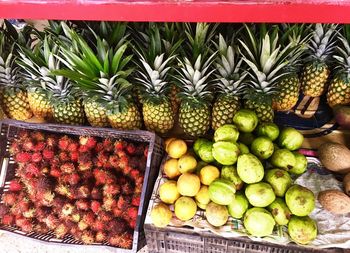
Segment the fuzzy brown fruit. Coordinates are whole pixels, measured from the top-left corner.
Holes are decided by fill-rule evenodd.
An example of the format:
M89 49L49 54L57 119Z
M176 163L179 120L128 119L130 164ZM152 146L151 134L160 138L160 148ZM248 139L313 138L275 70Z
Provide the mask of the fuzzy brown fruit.
M344 178L343 182L344 188L345 193L350 196L350 173L348 173Z
M321 145L318 150L318 154L319 158L322 163L328 170L336 172L336 173L345 174L350 172L350 150L345 146L338 143L328 142Z
M324 209L335 214L345 214L350 212L350 197L343 193L342 191L333 189L334 190L326 190L319 193L318 198L318 199L320 203Z

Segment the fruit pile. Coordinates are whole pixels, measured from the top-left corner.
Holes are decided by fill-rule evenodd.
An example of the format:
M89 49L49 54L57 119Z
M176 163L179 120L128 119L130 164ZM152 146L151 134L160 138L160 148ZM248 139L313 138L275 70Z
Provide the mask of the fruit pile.
M151 216L153 223L157 226L166 226L170 223L172 216L169 205L174 204L174 212L177 219L184 221L192 219L197 211L197 207L204 210L207 221L214 227L224 226L230 216L235 219L242 219L246 232L253 236L262 237L272 234L276 225L288 226L289 234L292 240L300 244L309 244L317 235L317 223L308 216L313 210L315 206L315 198L313 192L301 185L293 184L293 179L307 170L307 158L296 151L301 147L303 140L303 135L293 128L285 128L281 130L273 123L259 123L257 115L253 111L242 109L236 113L233 119L233 124L228 124L220 127L215 131L213 141L201 138L194 141L193 150L188 151L185 141L170 138L166 143L166 149L170 158L164 163L163 172L167 179L159 188L159 197L162 202L152 209Z
M122 248L132 248L133 233L136 223L146 164L147 148L146 144L127 142L123 140L116 140L85 136L78 137L23 130L10 145L10 152L15 161L16 177L10 182L9 190L3 194L0 209L1 225L16 226L25 233L33 232L42 233L53 231L57 238L63 238L69 234L86 244L99 243L105 243Z

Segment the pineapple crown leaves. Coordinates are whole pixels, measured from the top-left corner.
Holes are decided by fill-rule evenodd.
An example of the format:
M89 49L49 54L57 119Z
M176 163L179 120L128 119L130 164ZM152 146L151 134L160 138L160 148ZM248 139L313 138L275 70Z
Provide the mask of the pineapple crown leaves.
M347 79L350 79L350 49L349 40L345 39L347 38L339 34L338 39L340 41L340 45L336 47L337 54L332 56L336 61L337 65L335 68L336 72L338 72L338 74L345 75Z
M247 36L245 40L239 40L245 52L241 52L244 61L249 66L248 75L249 77L245 84L256 91L256 93L265 94L265 95L274 93L276 90L276 83L285 75L290 73L283 68L288 64L289 56L294 52L294 48L291 43L290 43L282 49L278 42L278 34L274 32L261 33L258 40L248 26L246 26Z
M188 58L185 58L184 61L179 61L180 69L177 69L178 74L175 77L181 85L180 86L181 90L182 90L179 94L180 98L184 100L183 101L196 104L200 104L208 102L212 100L212 92L210 91L211 85L211 81L208 81L214 71L215 70L209 70L216 56L216 53L213 53L204 63L202 60L202 55L199 55L197 59L193 65Z
M219 92L228 95L239 95L242 91L243 86L239 84L241 84L245 77L246 77L247 73L242 73L240 68L243 62L243 58L238 58L237 48L236 51L232 45L228 46L223 36L219 33L219 42L216 46L218 50L218 56L215 62L216 68L219 73L220 74L216 74L217 80L216 88L217 88Z
M60 75L53 74L54 71L61 69L62 65L61 61L54 56L58 50L58 46L54 44L50 37L46 36L43 41L39 42L32 50L22 47L20 49L18 63L21 67L23 72L24 72L23 76L25 77L27 83L32 84L40 88L45 91L54 99L63 101L64 100L71 99L72 93L72 86L70 80Z
M309 43L308 47L308 51L309 57L306 58L306 61L327 62L331 59L330 55L334 52L336 40L335 39L338 33L337 29L337 25L333 24L319 24L318 22L315 26L312 37Z
M163 101L168 99L166 96L169 91L170 86L169 85L167 78L170 68L169 63L175 58L175 54L164 61L164 53L155 58L153 65L149 65L143 57L140 58L143 68L138 71L139 77L135 78L141 86L140 88L144 91L143 98L146 102L148 100L154 103L159 103Z
M215 33L219 25L220 24L216 24L212 25L205 23L197 23L194 30L191 23L185 23L185 32L187 39L187 44L188 50L186 50L187 54L187 58L191 60L191 62L195 63L200 55L205 59L209 53L213 53L211 49L212 44L212 40L216 33Z

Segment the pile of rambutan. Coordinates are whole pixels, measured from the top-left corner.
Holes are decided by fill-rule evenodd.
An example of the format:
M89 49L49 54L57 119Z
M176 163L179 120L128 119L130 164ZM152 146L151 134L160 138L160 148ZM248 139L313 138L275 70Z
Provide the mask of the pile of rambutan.
M15 162L16 170L16 175L9 185L8 191L3 194L0 206L0 213L1 225L14 226L25 232L47 233L52 230L57 238L63 238L70 235L86 244L103 243L122 248L128 249L132 248L133 238L133 232L136 226L146 163L148 146L144 143L132 143L128 141L86 136L81 137L47 133L36 131L22 130L16 139L12 141L9 151Z

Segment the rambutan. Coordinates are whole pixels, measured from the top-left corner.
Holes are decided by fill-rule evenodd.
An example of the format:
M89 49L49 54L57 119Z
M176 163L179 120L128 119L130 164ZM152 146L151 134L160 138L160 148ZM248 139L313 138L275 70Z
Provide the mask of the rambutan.
M105 230L105 223L98 219L95 219L95 220L91 227L94 231L101 231Z
M122 188L122 190L123 194L128 195L132 194L134 192L134 188L131 183L128 182L121 186Z
M77 212L73 212L73 214L71 216L71 220L76 223L77 223L81 220L81 216L80 212L76 211Z
M49 232L49 228L47 227L45 223L39 222L41 223L36 223L33 228L33 230L34 232L43 234Z
M42 153L44 159L46 160L50 160L54 158L54 152L52 150L48 149L44 149Z
M42 177L37 180L36 188L37 186L37 191L42 193L44 192L48 192L53 190L54 184L52 180L50 178L46 177Z
M22 147L25 151L33 151L34 147L34 144L32 140L28 138L23 142Z
M119 157L115 155L111 155L110 157L109 155L108 162L110 165L112 167L116 169L119 169L119 165L120 159Z
M78 187L76 192L75 194L77 198L89 198L90 196L90 190L88 186L86 185L82 185Z
M110 152L112 152L114 149L114 144L112 140L108 138L107 138L105 139L104 139L102 143L103 143L104 150Z
M2 224L7 225L9 226L14 225L15 221L15 219L14 215L10 214L6 214L0 217L1 219Z
M66 196L67 197L71 195L71 194L70 190L68 186L64 184L57 184L54 191L59 194L63 196Z
M34 218L35 216L36 210L33 208L32 208L27 211L23 212L23 216L26 218Z
M98 142L95 147L95 149L94 149L96 153L98 153L102 151L104 149L103 144L104 143Z
M73 173L69 174L65 174L61 176L60 180L63 184L64 183L71 185L77 185L79 183L80 179L80 177L78 173Z
M51 148L51 149L55 148L57 144L57 140L55 136L51 135L53 136L48 136L46 140L46 143L47 147Z
M11 155L14 155L18 153L18 151L19 153L21 148L17 141L13 141L15 142L12 142L9 148L9 151Z
M107 226L108 231L110 231L112 233L119 234L125 232L125 231L127 228L127 222L123 219L119 218L115 218L109 222Z
M71 215L74 211L75 210L75 206L70 203L67 203L62 206L62 210L61 211L62 215L66 217Z
M100 220L104 222L108 222L112 220L114 217L112 213L110 212L106 212L108 211L101 210L98 215Z
M79 139L79 142L81 146L86 146L90 149L96 148L95 147L97 143L96 139L94 138L96 137L85 137L81 136Z
M6 206L10 206L10 207L14 205L17 201L17 195L15 193L11 192L8 192L3 194L2 199L4 203Z
M109 159L109 155L108 152L104 151L101 152L100 152L97 154L97 158L99 162L100 162L102 166L100 167L104 167L104 166Z
M67 151L71 152L75 152L78 151L79 147L78 143L73 143L75 142L71 143L70 143L67 148Z
M9 207L5 206L7 205L1 204L0 205L0 217L4 216L5 214L9 214L10 210Z
M17 153L15 157L15 161L19 163L27 163L31 161L31 154L26 152L20 152L22 153Z
M94 187L91 192L91 197L96 200L99 200L103 198L102 190L100 188Z
M116 181L116 177L110 173L104 170L100 169L94 169L93 172L94 176L96 180L96 185L111 184L115 182Z
M116 140L114 144L115 151L122 150L125 148L125 144L127 144L121 140Z
M31 132L31 136L34 140L39 141L44 141L45 139L45 134L39 131L33 131L35 132Z
M92 169L93 165L92 161L90 159L89 161L83 162L78 161L79 165L78 166L78 170L81 171L87 171Z
M116 195L120 193L120 186L115 184L107 184L103 186L103 195L106 196L110 196L108 197Z
M104 197L103 200L103 208L108 211L110 211L115 207L117 206L117 201L112 197Z
M28 199L19 199L17 204L19 209L22 211L20 212L25 212L29 210L30 208L30 204Z
M123 210L119 209L119 207L117 206L115 207L114 207L112 211L115 217L121 217L123 214Z
M95 214L99 213L99 212L101 209L101 203L95 200L92 200L91 203L91 209Z
M21 191L22 189L22 184L17 180L11 180L9 183L9 190L13 192Z
M53 201L52 203L52 207L53 207L57 209L61 208L66 202L67 202L65 198L61 196L56 196Z
M132 198L132 200L131 204L134 206L138 207L140 203L140 198L141 198L140 194L134 194Z
M90 182L94 177L93 172L92 174L92 170L88 170L84 171L81 171L80 173L82 180L86 182Z
M126 150L130 155L134 155L136 151L136 148L134 144L130 143L129 143L126 148Z
M37 152L41 152L40 151L44 150L45 146L46 146L45 142L42 141L38 142L38 143L34 145L33 150L33 151Z
M143 153L144 157L146 157L147 159L148 155L148 144L145 148Z
M49 214L44 220L43 222L47 225L47 227L51 229L52 230L54 230L60 223L59 219L58 218L55 214Z
M36 218L41 222L43 222L46 217L52 212L52 209L48 207L42 206L36 208Z
M60 150L66 151L67 150L70 143L72 143L72 139L67 136L64 136L60 138L58 142L58 146Z
M70 156L68 152L63 151L59 153L58 156L60 161L62 162L66 162L70 161Z
M33 225L30 219L24 218L18 218L20 219L16 219L16 226L20 227L20 229L24 232L28 233L33 231Z
M101 231L98 231L96 232L95 241L101 243L107 240L107 234L105 232Z
M18 204L16 204L12 206L11 209L11 213L16 216L22 216L22 212L23 213Z
M125 219L130 220L136 220L138 216L138 208L133 206L131 208L130 206L124 214Z
M78 225L73 226L70 230L70 234L76 239L74 240L79 240L81 239L82 231L79 230Z
M78 223L78 229L82 231L86 230L89 226L88 225L82 218Z
M95 239L95 234L90 230L85 230L84 232L83 230L81 237L81 241L85 244L90 244L94 243Z
M109 235L108 242L113 246L115 246L126 249L130 249L132 248L132 244L133 240L132 235L128 233L124 233L122 234L113 234Z
M79 157L79 153L76 151L72 152L70 152L70 158L72 162L77 162Z
M93 224L95 223L95 218L96 218L94 213L91 211L89 211L85 213L82 218L85 223L90 227L94 225Z
M87 202L89 201L84 199L80 199L76 201L75 204L78 209L83 210L89 210L90 206L89 202Z
M136 169L132 169L129 173L129 176L134 180L140 177L140 171Z
M73 163L72 163L66 162L68 163L63 163L60 167L60 169L63 173L70 174L76 171L76 169Z
M41 175L41 171L38 165L34 163L29 163L24 167L26 174L27 174L31 177L37 177Z
M69 230L67 226L65 225L67 224L62 223L60 224L55 228L54 232L57 238L63 238L67 233L68 235Z
M130 196L126 196L120 195L117 202L117 207L121 210L125 210L129 207L131 202L131 198Z
M33 153L32 156L32 162L38 163L41 162L43 157L42 157L41 153L37 152L35 153Z
M55 178L60 178L62 173L60 169L57 167L51 167L49 174L51 176Z

